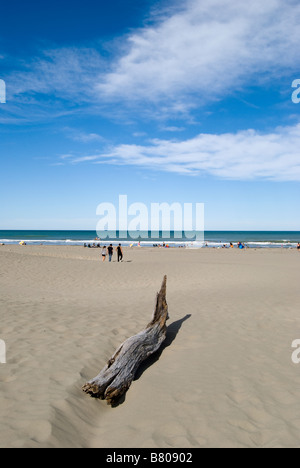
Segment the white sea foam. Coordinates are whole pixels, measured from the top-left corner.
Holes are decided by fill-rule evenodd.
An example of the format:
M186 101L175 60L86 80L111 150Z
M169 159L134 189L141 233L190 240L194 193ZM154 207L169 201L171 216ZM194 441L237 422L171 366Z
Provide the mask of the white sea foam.
M229 247L230 243L227 241L223 242L211 241L171 240L141 240L140 242L136 240L121 240L117 239L113 240L108 239L104 240L88 239L84 240L64 239L26 239L22 238L18 239L0 239L0 243L11 245L14 244L18 244L22 241L29 245L61 245L78 246L99 244L103 245L107 244L118 245L120 242L123 246L146 247L158 246L162 247L164 243L167 246L172 247L198 248L220 248L224 246ZM271 241L251 241L245 242L245 245L251 248L293 248L297 247L297 242L293 242L286 240L273 242ZM237 248L237 242L232 242L233 246Z

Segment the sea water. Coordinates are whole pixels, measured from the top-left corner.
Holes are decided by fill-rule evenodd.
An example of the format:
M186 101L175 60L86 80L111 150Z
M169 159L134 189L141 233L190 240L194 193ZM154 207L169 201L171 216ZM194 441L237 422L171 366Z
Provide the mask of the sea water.
M150 232L134 232L136 233L112 232L108 231L99 239L96 231L79 230L0 230L0 243L9 244L17 244L23 241L31 245L79 245L99 243L102 245L110 243L114 245L120 243L125 246L134 245L146 246L161 245L165 244L174 247L218 247L229 246L231 242L235 247L239 241L251 248L295 248L300 240L300 231L206 231L203 236L192 232L159 232L154 235Z

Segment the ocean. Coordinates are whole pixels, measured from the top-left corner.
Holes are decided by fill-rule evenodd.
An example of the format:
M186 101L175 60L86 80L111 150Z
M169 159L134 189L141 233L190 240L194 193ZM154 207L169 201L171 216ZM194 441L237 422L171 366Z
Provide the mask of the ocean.
M224 245L228 247L232 242L235 247L238 242L244 243L251 248L295 248L300 240L300 231L206 231L203 237L203 233L196 234L192 232L185 233L172 231L168 233L160 232L153 236L150 232L142 232L126 233L108 231L102 234L100 241L96 231L86 231L72 230L68 231L56 230L0 230L0 243L9 244L17 244L22 241L32 245L80 245L98 243L111 243L114 245L120 243L125 246L130 245L153 246L165 243L171 247L187 247L191 248L204 247L219 247Z

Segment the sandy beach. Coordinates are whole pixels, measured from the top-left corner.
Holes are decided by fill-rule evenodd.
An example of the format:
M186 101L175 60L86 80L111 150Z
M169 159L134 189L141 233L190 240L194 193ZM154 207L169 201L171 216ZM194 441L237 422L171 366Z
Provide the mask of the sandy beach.
M6 342L6 364L0 364L0 447L186 448L199 447L299 447L300 413L300 365L293 364L291 342L300 337L299 253L295 250L277 249L197 249L125 248L124 262L101 263L101 250L80 247L4 245L0 247L0 338ZM153 360L138 373L122 404L114 408L83 393L81 387L88 380L96 376L122 342L145 328L152 316L156 294L166 273L168 278L167 293L170 319L166 343Z

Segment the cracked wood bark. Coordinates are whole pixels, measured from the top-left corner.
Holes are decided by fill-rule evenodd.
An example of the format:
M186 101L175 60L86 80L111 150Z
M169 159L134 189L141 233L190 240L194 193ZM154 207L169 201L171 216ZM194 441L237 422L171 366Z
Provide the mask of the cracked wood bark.
M134 378L136 372L141 363L148 357L159 349L166 337L168 314L168 306L166 300L166 289L167 277L165 276L163 280L160 292L157 295L155 308L152 320L144 330L128 339L119 347L107 364L96 377L88 382L82 387L83 391L95 398L106 399L108 404L114 404L129 388Z

